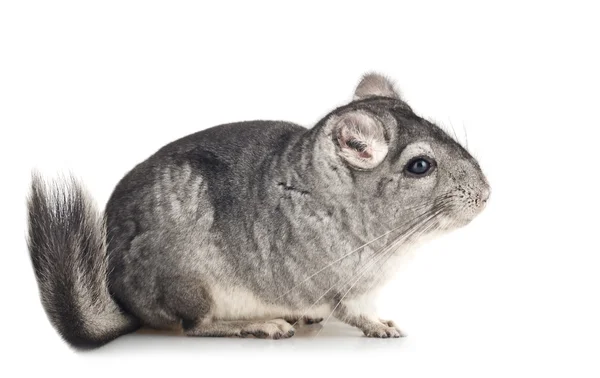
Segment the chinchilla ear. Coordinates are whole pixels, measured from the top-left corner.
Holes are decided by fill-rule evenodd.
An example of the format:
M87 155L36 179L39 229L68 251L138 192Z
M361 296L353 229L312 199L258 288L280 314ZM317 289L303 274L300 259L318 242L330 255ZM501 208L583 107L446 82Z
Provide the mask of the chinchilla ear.
M400 98L399 94L394 87L393 82L384 76L376 73L369 73L364 75L355 91L354 100L360 100L365 98L378 96L396 98Z
M350 111L334 117L329 121L333 123L333 130L334 142L337 142L338 153L349 165L358 169L368 170L373 168L380 164L384 159L388 152L388 143L386 139L386 133L383 124L373 116L365 112L359 111Z

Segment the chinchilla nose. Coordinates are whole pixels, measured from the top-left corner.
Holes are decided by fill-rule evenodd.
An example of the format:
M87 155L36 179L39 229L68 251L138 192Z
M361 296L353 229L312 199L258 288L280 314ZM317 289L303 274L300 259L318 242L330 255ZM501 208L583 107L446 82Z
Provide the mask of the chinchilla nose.
M485 182L484 180L480 194L481 204L484 205L488 202L489 199L491 194L491 190L489 185L486 180Z
M481 197L483 202L487 202L490 196L491 192L491 191L489 187L490 186L486 186L482 191Z

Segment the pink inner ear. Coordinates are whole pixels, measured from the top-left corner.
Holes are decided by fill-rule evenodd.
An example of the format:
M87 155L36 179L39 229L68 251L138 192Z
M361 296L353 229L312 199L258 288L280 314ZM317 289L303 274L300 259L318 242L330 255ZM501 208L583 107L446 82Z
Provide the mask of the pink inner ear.
M359 153L359 155L361 158L368 159L372 157L372 155L370 151L370 148L368 148L368 149L364 151Z
M372 156L372 149L368 146L364 151L360 151L355 148L354 148L348 144L349 141L353 139L353 137L349 135L347 135L344 131L343 129L342 134L338 136L338 140L342 148L343 148L351 150L358 155L358 157L365 159L370 159Z

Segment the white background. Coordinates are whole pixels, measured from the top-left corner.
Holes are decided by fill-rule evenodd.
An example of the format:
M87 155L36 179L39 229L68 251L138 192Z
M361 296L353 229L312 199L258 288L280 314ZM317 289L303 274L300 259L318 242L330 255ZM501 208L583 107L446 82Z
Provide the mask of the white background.
M219 376L223 375L302 376L342 375L462 377L599 376L600 341L598 216L599 76L598 12L590 3L502 2L495 6L463 2L403 4L398 2L330 3L220 3L142 1L60 2L3 1L0 6L1 236L1 343L3 376L38 374L44 376ZM308 331L289 340L196 339L161 335L129 335L91 353L74 353L51 328L40 305L25 245L25 201L31 168L37 167L49 174L69 170L82 178L101 206L124 173L169 141L216 124L251 119L283 119L310 126L332 109L348 101L361 74L372 69L396 79L404 97L416 112L451 130L468 143L492 183L492 199L486 211L469 226L422 248L385 292L381 302L382 315L395 319L410 336L401 340L373 340L348 327L331 322L317 339Z

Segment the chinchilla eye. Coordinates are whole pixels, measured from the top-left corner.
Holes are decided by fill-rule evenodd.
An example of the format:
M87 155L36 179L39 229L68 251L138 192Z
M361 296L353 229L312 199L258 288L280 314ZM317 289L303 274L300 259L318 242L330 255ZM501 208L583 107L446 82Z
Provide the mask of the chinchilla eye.
M412 174L421 176L426 174L432 169L433 165L430 161L423 157L418 157L411 160L406 166L405 170Z

